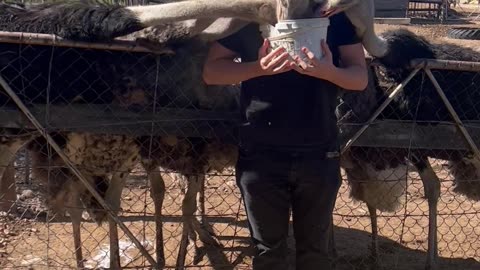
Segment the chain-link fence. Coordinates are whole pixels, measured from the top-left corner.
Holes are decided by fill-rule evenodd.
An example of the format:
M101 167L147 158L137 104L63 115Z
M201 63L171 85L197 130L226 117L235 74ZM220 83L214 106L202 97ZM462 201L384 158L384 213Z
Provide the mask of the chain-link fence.
M107 45L95 45L56 41L48 35L4 34L2 46L2 99L3 155L1 159L5 169L12 162L17 168L22 166L15 162L14 156L21 148L28 149L17 162L30 160L31 176L20 176L23 182L14 181L8 168L3 174L2 189L7 196L2 200L6 213L16 213L20 225L26 217L38 222L29 237L15 232L18 239L5 245L5 252L16 261L3 261L5 267L30 265L44 265L52 267L91 266L96 267L115 263L124 266L140 266L164 263L168 266L190 262L190 258L180 258L187 254L188 236L193 237L193 230L204 230L198 236L213 245L217 242L203 227L202 223L192 219L196 208L196 193L202 190L205 200L200 203L203 215L209 209L209 216L221 222L211 230L235 234L230 227L221 226L230 218L234 220L238 212L238 195L234 193L231 180L225 178L235 158L235 135L231 125L236 122L237 87L208 87L202 83L201 70L206 49L183 47L175 51L165 50L154 53L137 46L134 42L122 41ZM9 235L23 227L8 222L4 231ZM181 173L187 181L169 177L172 171ZM116 237L115 222L126 232ZM203 185L203 176L213 174L207 185ZM205 249L198 247L199 259L203 261ZM14 195L15 182L21 195L17 201ZM80 227L84 207L89 215ZM120 213L122 221L117 220L116 213ZM94 222L111 223L99 226ZM70 217L66 219L63 214L65 210ZM106 212L115 213L107 217ZM224 245L232 245L229 240ZM148 187L156 192L149 192Z
M360 96L346 96L340 106L341 114L346 145L343 155L347 184L344 189L348 191L337 204L339 223L346 227L364 230L368 224L388 241L378 239L362 241L362 248L366 254L378 259L374 262L398 269L409 269L413 266L421 267L424 259L436 257L438 253L447 269L474 269L479 266L478 237L476 231L478 227L478 153L478 86L480 66L477 62L441 61L428 60L414 62L412 70L394 73L389 69L375 63L370 87ZM438 50L460 58L478 58L478 54L467 49L460 51L454 45L448 45ZM392 241L403 244L405 253L412 252L409 256L402 253ZM353 201L344 200L347 193L353 197ZM421 250L427 253L415 253L411 250ZM362 203L356 207L352 207L356 201ZM457 261L446 258L465 258Z
M2 268L31 267L35 269L75 267L78 258L85 267L99 268L120 261L121 267L149 267L155 261L170 267L181 265L220 268L249 268L252 254L245 215L234 179L236 104L237 88L209 88L203 85L198 67L202 62L201 54L189 48L154 53L128 42L119 42L102 49L103 45L67 44L45 45L56 41L45 36L23 34L22 42L13 34L2 38L2 85L4 89L1 114L3 156L2 201ZM434 173L439 179L441 195L438 204L437 223L439 261L463 269L475 269L470 258L478 259L478 203L475 199L474 182L467 182L469 188L461 189L458 171L472 171L471 164L460 160L472 146L462 138L472 138L473 146L477 140L479 64L471 62L430 62L404 74L383 75L382 67L373 63L372 85L362 94L344 94L340 106L342 138L346 141L343 184L337 199L334 218L339 267L363 269L372 262L369 249L371 226L369 208L381 210L375 218L378 232L378 263L397 269L421 266L426 258L429 220L428 204L420 181L439 181L429 174L430 165L418 166L425 157L430 159ZM83 182L89 183L119 218L105 216L101 200L91 196ZM118 240L114 237L115 226L108 227L108 220L125 226L119 230ZM74 228L71 220L79 221L82 214L78 209L86 209L80 227ZM464 129L455 130L455 111ZM444 105L443 92L451 103L453 110ZM81 235L75 247L75 229ZM199 220L190 218L198 208ZM13 91L19 102L9 96ZM477 180L474 173L467 180ZM74 253L80 246L83 253ZM101 219L107 224L96 224ZM412 168L405 158L416 166Z
M480 1L476 0L468 0L464 1L452 0L449 3L448 18L454 20L458 19L472 21L476 22L480 21Z

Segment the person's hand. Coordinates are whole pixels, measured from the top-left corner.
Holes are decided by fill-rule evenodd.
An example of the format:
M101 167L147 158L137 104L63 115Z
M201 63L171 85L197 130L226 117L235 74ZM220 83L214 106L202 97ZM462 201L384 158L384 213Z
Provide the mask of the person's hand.
M261 75L271 75L285 72L293 69L292 63L294 63L286 50L282 47L277 48L268 53L268 50L270 46L269 41L265 38L264 42L259 50L258 55L258 60L257 62L259 66Z
M295 64L291 64L296 71L300 73L316 77L321 79L328 80L331 78L336 68L333 62L332 54L328 46L324 40L321 41L321 46L323 53L323 57L319 59L318 56L314 55L308 48L302 48L302 51L305 55L307 59L305 61L301 59L298 55L294 57Z

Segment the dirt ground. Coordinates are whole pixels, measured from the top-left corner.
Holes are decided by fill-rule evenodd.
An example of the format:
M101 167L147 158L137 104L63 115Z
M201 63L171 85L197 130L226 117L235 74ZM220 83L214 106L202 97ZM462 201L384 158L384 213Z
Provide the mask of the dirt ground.
M46 222L45 213L40 212L36 219L2 216L3 235L0 265L1 269L72 269L75 265L73 249L72 229L68 219ZM206 187L206 206L207 220L222 246L221 248L210 248L206 246L197 264L193 264L193 245L189 247L187 263L193 269L249 269L252 251L249 247L248 232L245 214L239 200L240 195L230 171L221 176L213 176L208 179ZM426 256L428 221L428 207L425 200L422 185L416 173L410 171L408 181L409 185L404 207L394 213L379 213L378 221L380 232L380 262L384 269L422 269ZM451 192L452 183L444 166L437 161L432 160L432 164L442 180L442 194L439 204L438 230L440 263L441 269L480 269L480 203L467 200L462 196ZM363 203L355 202L350 198L348 185L343 183L337 200L334 218L336 243L339 256L337 269L368 269L369 262L370 222L367 208ZM139 172L131 178L122 198L122 220L150 253L154 257L154 245L155 225L153 221L153 205L148 190L144 174ZM164 218L163 229L167 266L174 267L182 231L180 206L183 195L180 188L182 183L166 177L168 189L163 211ZM107 268L109 264L108 225L99 226L87 220L82 226L83 251L87 267L91 269ZM128 237L119 229L122 264L125 268L137 267L141 269L148 269L148 263Z
M49 218L41 205L41 198L25 194L18 207L17 214L0 214L0 269L73 269L75 265L71 224L66 219L46 222ZM209 177L206 187L206 219L220 242L221 248L203 248L203 254L195 266L192 261L193 249L190 245L187 260L190 269L250 269L252 252L249 246L248 229L239 192L231 172L226 171L225 175ZM416 173L411 171L408 180L408 190L403 208L394 213L379 213L378 223L380 232L380 264L385 269L423 269L426 258L428 223L428 206L424 197L423 187ZM444 165L437 161L431 161L441 180L442 193L438 208L438 232L440 269L460 269L469 270L480 269L480 202L469 201L463 196L452 192L452 181ZM339 193L334 214L335 236L339 259L337 263L338 269L369 269L370 218L365 204L352 201L347 183L343 183ZM121 219L154 257L154 245L155 225L153 219L153 207L144 173L138 172L133 174L123 195ZM163 231L167 266L174 267L182 232L181 219L181 201L183 197L179 182L166 178L167 189L163 210ZM89 220L82 224L83 251L87 267L94 269L108 267L108 224L98 226ZM451 40L445 37L447 29L453 25L428 25L403 26L387 25L376 25L377 32L405 27L436 42L452 42L476 49L480 48L480 41ZM130 239L119 229L122 255L122 265L126 268L148 269L148 262L140 254ZM19 184L19 194L26 190L32 190L35 194L35 187L29 184ZM20 175L18 182L25 177Z

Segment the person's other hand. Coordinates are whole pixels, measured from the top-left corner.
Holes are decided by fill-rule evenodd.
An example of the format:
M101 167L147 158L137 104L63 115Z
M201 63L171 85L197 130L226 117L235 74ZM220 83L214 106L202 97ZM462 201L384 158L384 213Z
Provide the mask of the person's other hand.
M285 72L293 69L292 63L294 63L286 50L282 47L277 48L268 53L270 46L269 41L265 38L264 42L259 50L258 54L258 58L257 62L260 69L260 73L263 75L271 75Z
M296 71L300 73L316 77L321 79L328 80L332 75L336 68L333 62L332 54L328 46L324 40L321 41L321 46L323 53L323 57L319 58L315 55L307 48L302 48L302 51L308 59L304 60L298 55L294 57L295 64L291 64Z

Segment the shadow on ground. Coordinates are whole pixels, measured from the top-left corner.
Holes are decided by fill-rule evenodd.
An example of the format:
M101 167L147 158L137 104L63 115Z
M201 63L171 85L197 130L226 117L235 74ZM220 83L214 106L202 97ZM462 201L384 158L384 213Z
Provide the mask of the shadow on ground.
M372 261L369 258L370 233L364 231L339 227L335 227L334 231L338 257L336 261L336 270L365 270L374 269ZM379 236L380 257L378 270L425 270L426 252L411 249L387 238ZM438 261L439 266L437 270L451 270L455 269L468 270L476 270L480 269L480 262L472 258L444 258L440 257ZM236 268L237 263L243 264L247 261L251 262L251 257L253 254L253 250L243 248L243 250L236 250L237 252L241 251L245 253L240 257L244 259L243 263L238 261L226 267L220 265L213 269L243 269L242 267ZM289 256L290 269L294 270L294 241L291 236L288 243L291 248ZM245 221L241 221L236 224L243 227L247 225ZM240 238L235 241L249 241L248 239ZM217 259L208 258L212 261L220 261ZM224 252L215 252L216 256ZM214 255L211 252L205 256ZM229 260L222 260L225 262Z

